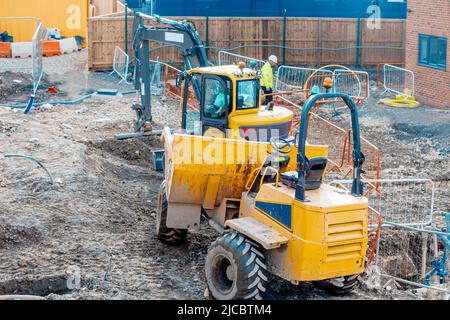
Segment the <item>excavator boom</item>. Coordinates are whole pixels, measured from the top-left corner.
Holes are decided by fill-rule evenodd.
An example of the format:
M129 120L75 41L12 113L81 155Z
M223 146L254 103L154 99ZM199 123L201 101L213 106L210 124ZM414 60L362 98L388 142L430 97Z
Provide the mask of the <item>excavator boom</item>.
M206 51L200 36L193 23L188 21L175 21L157 16L151 16L140 13L136 13L134 18L133 35L133 47L135 54L135 73L134 82L135 88L140 94L140 103L132 106L137 114L137 118L135 126L135 132L151 131L152 113L150 64L150 42L159 42L175 46L179 48L184 60L186 70L190 70L198 67L208 67L209 63ZM151 20L160 24L168 25L168 27L158 27L145 25L145 19ZM200 97L201 91L200 84L196 78L193 82L195 94Z

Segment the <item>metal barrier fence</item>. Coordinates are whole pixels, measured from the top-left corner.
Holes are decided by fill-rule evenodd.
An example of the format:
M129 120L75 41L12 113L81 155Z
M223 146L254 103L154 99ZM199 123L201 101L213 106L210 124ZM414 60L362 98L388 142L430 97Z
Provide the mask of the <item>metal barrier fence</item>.
M296 67L286 66L281 66L278 70L275 88L275 91L280 92L284 91L301 90L305 90L305 85L309 77L316 72L316 74L321 75L331 74L334 73L330 70L323 70L317 71L317 69L311 68Z
M150 60L150 70L151 78L150 85L151 83L152 94L157 95L159 95L165 92L166 83L165 78L165 68L164 64L159 61Z
M338 93L346 93L351 97L355 99L361 99L366 100L370 95L370 87L369 74L366 72L341 69L337 69L332 72L337 76L332 77L334 81L333 86L333 92Z
M32 68L33 90L33 95L35 95L40 83L43 76L43 43L45 35L45 29L42 23L39 23L32 40Z
M385 90L394 93L413 98L415 91L415 78L414 73L410 70L389 64L385 64L383 67L384 74L383 79L383 86Z
M256 62L258 70L261 70L265 63L265 61L250 57L236 54L226 51L219 51L218 56L219 64L220 66L237 64L242 61L247 63L247 64L252 61Z
M160 95L163 91L166 96L171 96L182 100L182 88L176 86L176 81L177 75L182 71L166 63L159 61L150 60L150 63L153 64L152 81L151 80L153 92ZM187 106L195 111L198 111L198 104L192 85L189 89L188 102Z
M369 282L378 282L370 284L380 288L385 288L389 286L395 289L408 290L412 293L421 294L420 288L427 288L446 293L450 293L450 287L440 284L433 277L438 277L440 281L448 279L450 244L450 214L439 216L435 208L435 183L429 179L392 179L390 180L370 180L364 181L364 189L369 202L369 248L367 255L369 261L374 261L374 266L368 269L373 271ZM352 180L342 181L338 180L330 184L350 191ZM375 190L368 192L375 185L379 187Z
M0 65L0 71L20 72L32 74L32 79L33 83L32 90L33 95L36 91L41 79L43 75L42 44L42 40L44 39L45 29L40 20L36 18L32 17L0 17L0 21L22 21L26 23L28 22L36 23L36 29L35 29L31 40L32 46L31 59L20 59L20 67L18 66L19 64L5 65Z
M364 179L364 195L368 198L370 207L376 212L381 214L384 222L394 223L403 226L414 226L414 227L430 225L433 220L435 193L435 187L433 181L429 179ZM337 180L332 183L346 187L351 186L352 180L341 181Z
M125 51L120 48L121 47L116 46L114 52L113 70L110 74L117 74L121 79L119 83L119 84L123 82L130 83L128 82L129 60L129 55L125 53Z
M391 65L402 67L404 67L405 63L403 62L381 62L383 63L378 63L376 66L376 82L377 86L382 87L383 87L384 71L384 65L388 64Z
M385 222L381 228L380 237L377 247L376 266L376 271L380 276L381 279L386 279L386 282L380 281L380 286L384 288L388 286L403 290L408 290L416 294L419 298L428 299L449 299L450 295L450 286L448 282L448 271L450 267L449 259L450 243L450 221L447 215L447 221L446 232L441 231L445 228L434 226L426 228L411 227ZM434 291L444 293L440 297L423 291L419 288L426 288Z
M430 225L433 220L435 192L433 180L427 179L380 179L364 180L364 194L368 198L369 206L369 244L368 259L370 263L379 258L379 249L382 230L386 232L386 226L390 226L394 225L398 227L411 228L422 228ZM331 184L349 191L351 188L352 180L334 180ZM388 256L393 252L385 254Z
M312 88L316 86L320 88L324 88L324 82L326 78L332 78L333 82L333 92L338 93L344 93L350 95L354 99L356 103L361 103L368 99L370 88L369 76L367 72L357 71L338 70L338 73L326 74L315 74L309 77L309 78L305 84L305 97L306 99L310 97ZM337 102L328 100L325 102L320 103L330 103Z
M441 208L448 210L448 183L436 183L428 179L410 180L406 187L404 181L400 191L404 196L403 201L408 208L403 208L394 215L389 211L385 216L377 249L376 270L382 279L387 279L386 283L381 283L381 287L391 286L421 294L420 288L432 289L433 291L447 294L447 299L449 298L450 286L443 283L448 281L450 242L450 215L445 213ZM430 298L430 294L428 294L422 298ZM436 294L431 298L436 299Z

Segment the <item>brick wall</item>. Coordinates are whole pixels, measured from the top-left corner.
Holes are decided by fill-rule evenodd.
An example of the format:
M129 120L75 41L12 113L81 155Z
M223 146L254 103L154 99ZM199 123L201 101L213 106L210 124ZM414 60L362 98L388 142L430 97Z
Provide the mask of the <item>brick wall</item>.
M450 108L450 0L408 0L408 14L406 26L406 68L412 70L415 75L415 97L422 103L433 107L442 108ZM447 38L447 66L446 71L418 65L418 55L419 33L445 37Z

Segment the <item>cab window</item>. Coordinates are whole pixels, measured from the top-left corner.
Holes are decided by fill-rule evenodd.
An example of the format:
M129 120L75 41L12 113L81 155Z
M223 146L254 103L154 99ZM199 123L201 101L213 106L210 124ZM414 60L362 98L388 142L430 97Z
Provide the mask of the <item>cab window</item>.
M241 80L243 81L238 81L237 86L237 110L244 110L256 108L258 107L259 93L259 85L257 80Z
M206 78L204 86L205 93L204 104L204 116L208 118L217 119L223 118L227 116L227 112L230 108L231 81L224 79L226 85L224 87L224 83L217 79L211 78Z

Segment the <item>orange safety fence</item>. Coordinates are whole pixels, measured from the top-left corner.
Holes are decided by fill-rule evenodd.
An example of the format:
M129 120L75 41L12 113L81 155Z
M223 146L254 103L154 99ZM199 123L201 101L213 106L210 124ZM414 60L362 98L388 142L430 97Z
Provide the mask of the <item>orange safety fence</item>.
M362 180L379 180L381 175L381 154L380 149L363 137L361 135L360 139L361 143L361 150L365 157L365 161L363 165L364 172L362 175ZM349 144L349 148L347 150L347 168L345 172L344 178L350 176L353 171L352 155L353 149L351 144ZM369 188L365 191L364 195L367 196L373 191L379 192L379 184L377 183L368 182ZM351 136L351 130L348 135Z
M182 95L183 91L181 87L177 87L176 82L177 75L181 72L180 70L167 64L164 64L164 80L165 96L172 96L178 98L182 101ZM192 85L189 89L190 91L188 97L188 104L187 102L188 107L198 112L197 104L198 106L197 99L193 90Z
M385 64L389 64L391 65L403 67L406 64L403 62L385 62L381 63L378 63L376 66L376 82L377 86L382 87L383 85L382 81L383 78L381 73Z
M182 98L181 94L182 92L181 88L177 87L176 84L176 80L177 76L180 71L174 67L170 66L171 65L164 64L164 84L165 92L166 96L169 95L180 98L181 99Z
M373 208L369 206L368 215L368 249L366 255L368 259L366 267L371 265L374 261L374 259L378 242L380 236L380 232L382 223L382 214Z

